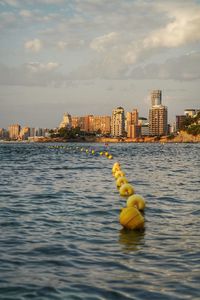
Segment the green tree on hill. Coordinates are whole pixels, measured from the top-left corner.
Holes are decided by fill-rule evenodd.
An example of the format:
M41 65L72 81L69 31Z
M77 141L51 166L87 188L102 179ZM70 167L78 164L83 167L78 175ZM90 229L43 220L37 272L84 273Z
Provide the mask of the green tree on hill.
M198 114L193 117L187 116L182 125L182 128L181 129L186 131L189 134L195 135L195 136L199 134L200 134L200 112L198 112Z

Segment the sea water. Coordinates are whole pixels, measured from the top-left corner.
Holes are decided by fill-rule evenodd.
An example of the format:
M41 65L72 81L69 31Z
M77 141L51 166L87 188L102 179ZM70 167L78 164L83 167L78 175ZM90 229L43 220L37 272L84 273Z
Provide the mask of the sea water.
M200 191L199 172L200 144L111 144L107 146L100 144L35 144L25 144L9 143L0 145L0 225L1 229L0 242L0 299L37 299L41 300L58 299L91 299L95 300L106 299L162 299L199 299L200 291ZM126 205L126 199L120 197L111 172L114 161L119 161L129 183L133 184L137 193L143 196L147 203L145 211L145 231L125 231L119 223L120 209ZM113 155L113 160L100 156L99 151L107 151ZM84 149L95 150L95 154L86 153Z

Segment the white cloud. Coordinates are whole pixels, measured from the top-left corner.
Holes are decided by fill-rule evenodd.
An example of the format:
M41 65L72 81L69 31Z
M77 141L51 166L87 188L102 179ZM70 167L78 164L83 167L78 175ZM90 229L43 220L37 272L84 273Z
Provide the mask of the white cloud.
M18 0L2 0L1 2L0 0L0 4L6 4L14 7L18 7L19 5L19 4Z
M57 46L59 50L69 49L73 49L78 48L85 46L85 41L83 39L79 39L71 38L66 41L62 41L62 40L57 42L56 45Z
M38 52L42 49L43 45L41 41L42 40L36 39L28 41L27 41L24 46L26 47L24 48L34 52Z
M67 42L61 41L60 40L57 44L58 48L62 50L66 48L67 46Z
M100 36L91 41L90 46L90 48L97 51L98 52L104 52L108 46L109 47L110 47L114 45L117 40L119 36L120 35L116 32L111 32L105 35L101 36Z
M26 66L30 71L35 73L38 72L50 72L55 70L60 66L59 63L55 62L48 62L47 64L36 62L29 62L31 63L27 63Z
M0 63L0 85L11 85L16 86L14 85L27 86L61 86L67 82L66 78L60 73L56 71L60 65L56 62L40 63L42 62L30 62L17 67L10 67Z
M61 4L62 4L66 1L64 0L37 0L37 2L47 4L56 4L54 5Z
M3 28L6 29L10 26L11 28L13 25L13 24L16 20L16 15L15 17L14 13L10 12L3 12L1 13L0 14L0 28L3 29Z
M20 16L27 18L32 17L32 15L31 11L27 10L21 10L19 13Z
M167 13L170 19L169 23L163 28L156 30L149 35L145 40L144 38L143 44L144 48L150 48L165 47L169 48L172 47L176 47L192 42L200 41L200 8L196 6L196 7L190 6L192 7L185 7L181 8L181 7L174 8Z
M170 80L188 81L200 79L200 52L193 52L186 54L179 57L175 57L167 60L163 63L157 64L159 63L154 63L148 64L143 67L138 67L132 70L131 74L129 74L130 78L139 79L153 79Z

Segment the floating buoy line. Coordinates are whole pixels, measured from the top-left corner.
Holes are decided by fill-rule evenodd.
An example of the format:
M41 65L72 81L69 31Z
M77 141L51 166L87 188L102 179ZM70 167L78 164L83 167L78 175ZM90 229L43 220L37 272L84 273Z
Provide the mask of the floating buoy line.
M135 189L133 185L131 185L126 177L125 172L121 168L120 162L114 162L112 169L112 173L116 181L116 186L119 192L120 196L126 199L126 207L122 207L119 217L119 221L122 226L127 229L132 230L139 230L144 229L144 224L145 222L143 214L146 204L145 199L140 195L135 193ZM113 159L113 155L107 151L97 151L94 149L82 147L71 147L58 145L54 146L49 146L48 149L59 149L72 150L76 152L82 152L88 155L105 157L110 160Z
M134 230L143 229L144 227L144 218L142 214L144 210L146 204L144 199L141 195L137 194L135 194L135 188L128 181L123 170L122 170L119 162L115 162L112 168L112 172L114 177L116 180L116 185L120 195L121 196L126 198L126 207L122 208L119 217L119 221L122 226L127 229Z

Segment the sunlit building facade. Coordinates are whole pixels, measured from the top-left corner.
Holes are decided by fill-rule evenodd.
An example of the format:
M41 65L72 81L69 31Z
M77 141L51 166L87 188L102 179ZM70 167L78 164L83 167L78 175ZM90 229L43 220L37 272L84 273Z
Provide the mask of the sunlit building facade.
M111 135L114 136L119 137L124 135L125 129L125 116L124 109L122 107L118 107L112 111L111 128Z
M59 126L59 130L61 128L65 128L70 129L72 126L72 119L70 114L68 113L64 113L63 118L63 119L60 124Z
M9 138L11 139L18 139L20 132L21 126L18 124L14 124L9 126L8 127Z
M30 136L30 127L24 127L22 128L21 128L19 136L20 139L24 140L28 140L28 139Z
M127 137L130 138L134 138L139 137L140 133L140 129L138 125L138 113L137 109L133 109L133 111L131 112L127 112L126 117L126 127Z
M168 127L167 118L168 114L167 107L162 105L157 105L159 106L153 106L149 111L149 134L152 136L160 136L167 135L168 133Z

